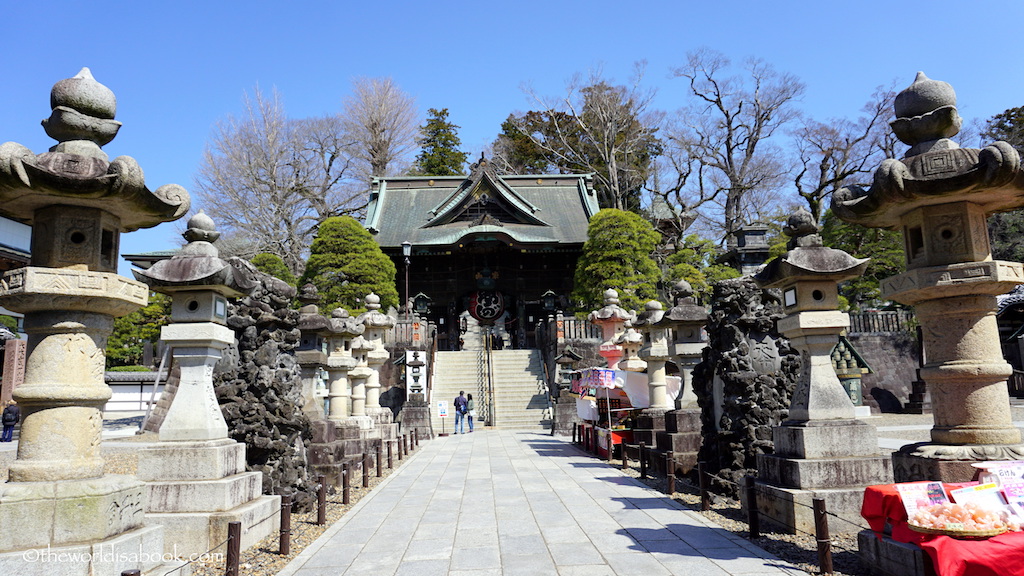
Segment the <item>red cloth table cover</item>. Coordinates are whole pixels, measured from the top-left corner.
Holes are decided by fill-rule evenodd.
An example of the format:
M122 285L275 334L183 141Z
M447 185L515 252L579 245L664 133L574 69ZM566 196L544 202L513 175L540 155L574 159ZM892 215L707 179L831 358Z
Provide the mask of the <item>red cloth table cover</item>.
M928 553L938 576L1024 576L1024 532L1010 532L982 540L959 540L947 536L923 534L910 529L907 524L907 515L899 494L894 484L872 486L866 487L862 508L862 515L880 539L888 523L891 527L891 536L894 541L917 544ZM975 483L951 483L943 485L947 493L954 489Z

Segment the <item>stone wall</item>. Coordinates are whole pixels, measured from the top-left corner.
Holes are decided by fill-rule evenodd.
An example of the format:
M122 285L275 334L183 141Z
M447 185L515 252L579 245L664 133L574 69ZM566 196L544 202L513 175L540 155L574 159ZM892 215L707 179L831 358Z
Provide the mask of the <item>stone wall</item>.
M916 336L909 332L849 333L848 338L857 351L872 369L873 373L863 375L862 380L863 404L871 407L873 413L883 412L888 413L900 412L907 403L911 389L911 383L917 379L919 348Z
M307 445L311 438L310 423L301 410L303 402L301 372L293 352L301 339L297 325L299 311L289 308L296 289L268 275L261 275L260 284L251 295L229 305L228 325L236 332L237 346L226 349L215 370L214 385L231 437L247 446L246 454L248 469L263 472L263 493L276 494L285 490L291 493L297 511L311 510L316 498L316 486L308 474L306 458Z

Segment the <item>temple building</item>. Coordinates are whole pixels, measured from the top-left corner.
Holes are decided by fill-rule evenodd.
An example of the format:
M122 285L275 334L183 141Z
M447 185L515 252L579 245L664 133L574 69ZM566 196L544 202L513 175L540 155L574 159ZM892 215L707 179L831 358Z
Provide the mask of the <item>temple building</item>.
M494 347L533 348L533 327L539 319L568 307L576 264L587 236L588 219L600 209L590 175L567 174L547 175L499 175L483 157L466 177L406 176L375 179L370 195L365 226L396 265L398 292L410 309L438 326L438 347L444 351L479 347L478 334L492 334Z

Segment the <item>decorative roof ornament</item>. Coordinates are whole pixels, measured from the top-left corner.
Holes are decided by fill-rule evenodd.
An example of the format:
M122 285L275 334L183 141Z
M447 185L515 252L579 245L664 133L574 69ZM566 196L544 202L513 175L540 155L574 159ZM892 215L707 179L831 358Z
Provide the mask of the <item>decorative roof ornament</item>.
M47 152L37 155L23 145L11 142L0 145L0 214L33 226L37 210L55 204L98 209L119 218L119 232L127 232L178 219L188 211L191 199L183 187L173 184L163 185L153 193L145 185L143 171L132 157L122 155L112 161L100 148L114 139L122 123L113 120L116 110L116 99L109 89L95 80L88 68L83 68L76 76L56 83L50 94L51 116L41 122L47 134L59 142Z
M834 192L830 207L838 217L848 222L876 228L900 229L902 215L922 207L956 201L970 202L979 205L986 214L1024 207L1024 197L1013 183L1020 172L1020 157L1016 150L1006 142L998 141L982 149L962 148L949 138L958 133L963 120L957 114L955 93L949 84L929 79L920 71L914 83L897 96L894 108L897 117L891 124L897 136L912 147L902 159L885 159L875 172L872 186L866 190L858 186L850 186Z
M778 287L805 280L839 282L860 276L871 260L855 258L844 251L824 246L817 227L809 212L800 207L789 219L782 232L791 237L788 245L792 247L786 254L771 261L753 278L761 285L767 287Z

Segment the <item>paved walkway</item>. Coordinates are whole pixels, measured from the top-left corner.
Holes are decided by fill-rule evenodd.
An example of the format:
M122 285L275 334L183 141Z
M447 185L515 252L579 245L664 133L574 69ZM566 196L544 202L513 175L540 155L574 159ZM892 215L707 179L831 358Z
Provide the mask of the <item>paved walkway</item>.
M277 575L282 576L474 575L579 576L631 575L648 576L806 575L759 548L572 446L568 440L541 434L506 431L481 431L423 442L418 451Z

